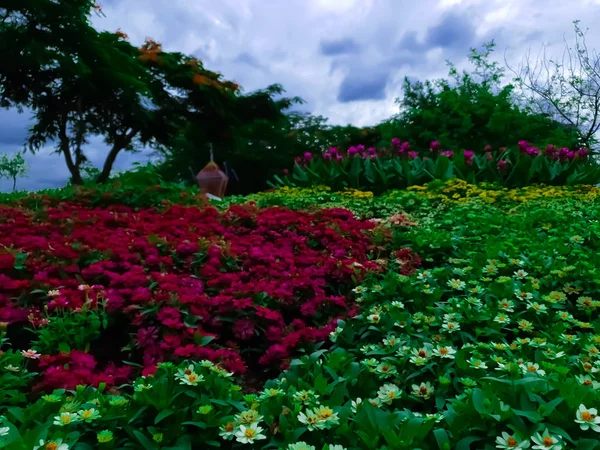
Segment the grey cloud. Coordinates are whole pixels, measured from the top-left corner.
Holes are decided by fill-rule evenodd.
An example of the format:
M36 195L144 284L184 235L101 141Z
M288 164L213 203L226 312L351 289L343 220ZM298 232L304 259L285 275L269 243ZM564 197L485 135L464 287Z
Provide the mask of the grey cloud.
M438 24L430 28L427 32L424 43L427 47L432 48L438 47L465 50L471 46L475 39L475 27L471 17L464 14L455 14L451 13L444 16Z
M350 74L345 78L340 87L337 98L339 102L343 103L361 100L380 100L385 98L385 89L390 75L386 73L362 73L360 74Z
M5 109L0 109L0 144L7 144L16 147L16 151L23 146L27 137L29 127L31 122L28 111L21 113L14 109L7 110Z
M262 66L258 60L254 56L247 52L241 52L234 60L234 62L238 63L245 64L258 69L262 69Z
M329 56L334 56L346 54L350 54L359 52L360 48L359 44L355 40L351 38L344 38L346 39L330 40L324 40L320 42L320 51L322 55Z

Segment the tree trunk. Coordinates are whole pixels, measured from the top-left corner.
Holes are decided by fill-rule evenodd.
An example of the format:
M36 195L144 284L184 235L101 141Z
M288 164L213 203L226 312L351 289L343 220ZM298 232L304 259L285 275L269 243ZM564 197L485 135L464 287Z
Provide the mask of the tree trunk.
M72 184L77 185L83 185L83 181L80 170L80 166L75 164L71 155L69 139L66 132L66 119L63 119L60 126L59 131L60 149L64 156L68 168L71 174L71 180Z
M12 192L15 192L16 188L17 177L15 175L13 178L13 185Z
M134 136L138 133L136 130L132 130L123 136L117 138L114 143L105 161L102 171L95 182L102 184L107 182L109 178L112 168L117 157L120 151L126 148L131 142Z

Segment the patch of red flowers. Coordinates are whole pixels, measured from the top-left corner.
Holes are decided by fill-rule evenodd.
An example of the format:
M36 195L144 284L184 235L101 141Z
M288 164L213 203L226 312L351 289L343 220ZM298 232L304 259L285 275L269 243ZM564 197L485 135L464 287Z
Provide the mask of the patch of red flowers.
M143 364L145 373L150 373L159 361L191 357L212 360L237 373L244 373L250 360L264 365L285 364L299 345L324 339L335 327L336 320L355 308L350 291L375 264L370 257L375 249L369 231L376 227L373 222L356 220L351 213L340 208L310 213L277 208L259 209L252 205L234 206L222 214L213 208L172 206L163 211L152 209L135 210L124 206L92 208L73 203L62 203L37 211L5 207L0 208L0 320L19 328L29 320L42 327L40 318L66 310L79 311L84 304L104 305L109 315L109 329L114 319L125 317L126 326L110 330L130 337L125 356L115 347L116 356ZM79 383L118 382L129 374L118 359L107 369L98 370L94 355L74 351L69 355L46 355L39 361L45 375L41 387L54 388L66 379ZM396 255L414 266L414 255Z

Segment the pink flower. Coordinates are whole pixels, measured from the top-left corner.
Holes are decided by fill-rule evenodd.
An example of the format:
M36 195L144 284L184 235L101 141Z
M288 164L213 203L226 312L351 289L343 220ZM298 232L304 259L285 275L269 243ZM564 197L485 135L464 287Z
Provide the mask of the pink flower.
M39 354L36 350L30 349L28 350L22 350L21 353L25 358L36 360L40 358L41 354Z
M393 138L391 142L393 146L398 147L396 146L400 146L401 142L399 138Z
M438 141L434 141L430 143L430 150L436 152L439 150L440 150L440 143Z

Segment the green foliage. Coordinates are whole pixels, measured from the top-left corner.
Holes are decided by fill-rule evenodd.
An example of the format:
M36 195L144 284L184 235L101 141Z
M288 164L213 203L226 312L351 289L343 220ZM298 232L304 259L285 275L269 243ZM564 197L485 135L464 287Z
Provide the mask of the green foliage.
M578 129L569 128L543 115L531 113L520 109L511 84L502 85L504 70L499 64L489 59L496 45L492 42L484 45L482 50L472 49L468 57L474 70L460 73L453 64L448 63L450 68L448 78L418 82L405 78L403 98L397 100L400 106L400 114L380 125L383 140L387 142L397 136L412 143L417 150L427 150L431 141L439 141L444 149L456 150L465 149L481 149L488 145L497 148L510 145L520 140L527 140L542 146L549 144L559 144L569 147L581 145Z

